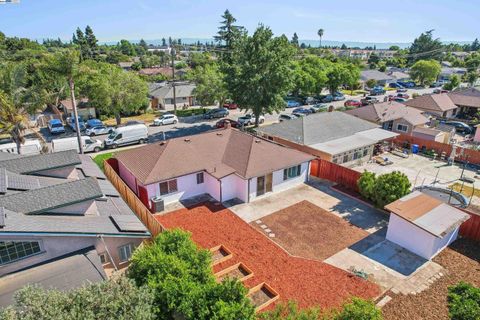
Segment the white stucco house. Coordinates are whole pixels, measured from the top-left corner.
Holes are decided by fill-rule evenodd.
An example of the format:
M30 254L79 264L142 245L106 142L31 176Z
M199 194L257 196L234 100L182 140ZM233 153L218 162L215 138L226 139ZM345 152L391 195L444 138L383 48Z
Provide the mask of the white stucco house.
M460 225L471 217L466 213L447 204L437 199L415 190L414 192L398 200L387 205L385 208L391 213L387 233L386 239L397 244L429 261L457 238Z
M315 158L314 156L286 147L232 128L228 128L186 137L172 139L147 145L143 147L119 152L116 156L120 176L148 207L153 210L152 199L162 198L165 205L203 194L208 194L218 201L223 202L236 198L246 203L271 193L282 191L304 182L308 179L310 161Z

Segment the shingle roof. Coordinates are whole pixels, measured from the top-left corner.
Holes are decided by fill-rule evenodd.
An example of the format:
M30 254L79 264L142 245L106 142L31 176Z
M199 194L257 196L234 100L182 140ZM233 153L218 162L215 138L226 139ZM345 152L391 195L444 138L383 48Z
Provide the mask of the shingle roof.
M161 86L156 88L152 87L149 93L151 96L162 99L166 99L173 98L173 89L171 85L164 85L166 86ZM190 97L194 95L193 92L196 87L195 85L191 84L178 84L176 85L175 86L176 96L177 98L186 97Z
M422 115L422 111L419 110L394 101L377 103L347 111L345 112L347 113L365 120L380 123L396 120L403 119L413 125L418 125L427 123L428 119Z
M221 178L227 175L235 173L244 178L249 178L305 162L315 158L305 153L276 144L235 129L225 129L195 135L187 137L171 139L164 142L156 143L134 149L119 152L115 157L143 184L149 184L196 172L205 171L217 178Z
M472 87L473 88L461 89L457 90L450 93L448 93L448 95L455 104L459 106L465 106L469 107L480 108L480 90L477 89Z
M66 151L45 154L26 156L0 161L0 168L4 168L11 172L24 174L33 173L46 170L59 168L77 165L81 163L79 156L74 149Z
M346 137L362 131L378 128L380 126L343 112L326 112L311 115L307 117L303 117L287 121L258 128L257 131L272 136L276 136L294 142L306 145L312 145Z
M457 108L455 104L450 98L448 94L443 93L441 94L435 94L423 95L407 101L404 103L407 105L416 108L428 110L440 112L451 110Z
M378 81L387 80L395 80L393 77L383 72L381 72L377 70L362 70L361 73L360 78L365 81L372 79Z
M34 214L85 201L101 197L103 195L94 177L80 180L76 180L64 183L31 190L24 192L0 197L0 207L19 213L28 214Z
M385 209L408 221L413 224L437 237L441 238L459 226L465 221L469 219L469 215L439 200L419 191L415 191L410 194L385 206Z

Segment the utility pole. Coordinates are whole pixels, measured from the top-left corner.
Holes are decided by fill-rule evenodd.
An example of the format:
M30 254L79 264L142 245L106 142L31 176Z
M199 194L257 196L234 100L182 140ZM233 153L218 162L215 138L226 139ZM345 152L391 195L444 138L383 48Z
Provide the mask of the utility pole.
M79 149L79 153L83 155L83 147L81 138L81 134L79 124L78 113L77 108L74 91L74 83L73 78L69 78L69 84L72 102L72 105L74 113L74 122L77 138Z
M174 113L176 116L177 112L176 97L175 78L175 67L174 63L176 52L174 48L172 46L171 50L172 68L172 81L173 95Z

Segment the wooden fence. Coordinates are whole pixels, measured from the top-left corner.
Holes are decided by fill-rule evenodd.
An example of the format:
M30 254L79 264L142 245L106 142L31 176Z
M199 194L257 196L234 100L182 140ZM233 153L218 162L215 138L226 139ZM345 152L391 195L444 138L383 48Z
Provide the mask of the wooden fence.
M447 157L451 154L452 150L452 145L442 143L428 140L416 137L401 134L391 140L398 146L402 146L415 144L419 145L419 148L425 147L428 150L435 150L437 154L446 153ZM480 152L472 149L464 148L457 147L455 154L455 161L459 161L463 162L467 161L473 164L480 165Z
M104 161L104 170L105 174L110 181L118 191L129 206L133 210L137 216L143 223L147 228L154 237L166 229L155 218L145 205L144 205L136 195L123 181L112 166L108 161Z
M311 162L310 174L319 178L328 180L336 183L349 189L354 191L359 192L357 182L361 175L361 173L346 167L333 163L329 161L320 159L316 159Z
M459 233L462 237L468 238L473 240L480 241L480 215L463 210L469 214L470 214L470 219L463 223L460 228Z

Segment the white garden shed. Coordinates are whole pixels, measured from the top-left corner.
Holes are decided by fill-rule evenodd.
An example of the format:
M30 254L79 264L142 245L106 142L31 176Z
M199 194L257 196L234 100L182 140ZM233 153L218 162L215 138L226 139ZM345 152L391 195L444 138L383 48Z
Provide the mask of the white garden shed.
M460 225L471 217L466 213L424 193L415 190L414 192L396 201L391 203L384 208L391 212L386 239L393 242L418 255L426 259L430 260L442 250L457 238Z

